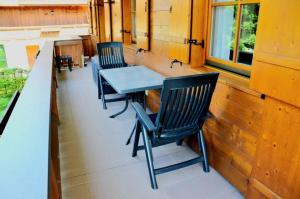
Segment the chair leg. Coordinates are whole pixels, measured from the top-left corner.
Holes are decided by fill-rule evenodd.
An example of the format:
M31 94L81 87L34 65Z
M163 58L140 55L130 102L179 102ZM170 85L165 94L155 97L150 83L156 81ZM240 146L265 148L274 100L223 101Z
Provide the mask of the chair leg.
M132 157L135 157L137 154L139 141L141 130L141 125L139 121L137 121L136 126L135 132L135 136L133 148Z
M97 81L98 95L98 99L101 99L101 93L102 95L101 91L100 83L100 79L99 75L100 76L98 71Z
M143 138L145 149L146 156L148 168L150 178L151 182L151 185L153 189L157 189L158 188L156 179L154 169L153 161L152 146L150 141L148 137L147 130L146 131L145 127L142 127Z
M200 151L202 152L203 160L203 168L204 172L209 172L209 168L208 157L206 147L205 140L203 135L203 131L201 129L197 135L198 139L198 143Z
M183 139L180 139L176 141L176 145L181 146L183 143Z
M100 74L99 73L99 77L97 77L101 80L99 80L100 82L101 96L103 107L103 109L107 109L106 102L103 90L103 87Z

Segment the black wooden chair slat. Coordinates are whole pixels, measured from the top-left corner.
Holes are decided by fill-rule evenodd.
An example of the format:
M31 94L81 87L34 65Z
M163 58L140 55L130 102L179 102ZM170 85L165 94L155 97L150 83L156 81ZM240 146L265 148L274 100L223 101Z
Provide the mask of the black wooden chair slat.
M193 87L193 91L190 97L190 101L188 109L187 109L188 111L186 112L184 120L182 121L180 125L182 125L186 126L189 121L188 120L192 115L192 111L193 111L196 105L197 100L197 96L199 92L198 93L199 87L195 87L194 89Z
M193 90L193 88L187 88L187 93L186 100L184 105L183 110L187 110L188 111L184 111L180 112L181 116L181 117L178 122L179 127L180 126L184 125L184 123L187 118L187 114L189 113L190 109L190 104L192 100L191 101L191 97Z
M186 94L188 94L188 89L186 88L183 89L182 90L182 95L181 100L179 106L177 110L175 110L176 112L177 113L172 125L173 125L173 128L180 128L180 122L183 118L182 119L184 111L181 110L187 110L183 108L185 107L187 103L187 98L190 97Z
M166 99L166 100L170 100L168 105L165 107L165 111L160 111L162 112L164 116L162 118L161 116L162 124L161 126L167 126L169 122L170 118L172 118L172 112L170 111L166 111L173 108L176 104L178 96L178 91L176 90L174 91L170 91L170 95L168 96L171 97Z
M167 172L197 163L202 162L204 171L209 173L209 167L207 158L207 154L205 142L202 130L202 126L207 118L208 111L210 103L216 84L219 73L209 73L197 75L173 78L169 78L164 81L161 97L161 106L157 114L152 114L148 116L139 103L133 103L133 107L137 114L137 119L135 141L132 156L136 156L138 150L145 150L151 183L152 188L157 189L156 175ZM200 156L184 162L161 168L154 168L153 159L152 148L167 144L174 142L181 144L183 139L196 134L199 144ZM144 146L138 146L140 133L142 133L144 142Z
M123 47L122 43L118 42L107 42L103 43L98 43L97 46L97 50L99 59L98 80L98 99L102 99L103 107L105 110L107 108L106 103L111 102L126 100L127 105L128 101L127 97L122 96L122 97L110 99L106 99L104 95L111 94L115 94L117 93L101 75L99 71L102 70L116 68L127 67L127 65L125 62L123 52Z

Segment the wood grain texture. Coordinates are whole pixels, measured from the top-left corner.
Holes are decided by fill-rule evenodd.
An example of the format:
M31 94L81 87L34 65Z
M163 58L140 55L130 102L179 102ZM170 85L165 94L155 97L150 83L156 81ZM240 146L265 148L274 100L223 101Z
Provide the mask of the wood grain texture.
M207 2L203 0L193 0L192 10L192 14L191 35L191 39L196 39L198 43L202 42L202 40L205 40L205 29L206 19L205 21L206 13L206 6ZM205 48L203 48L199 45L191 45L190 63L192 67L202 66L205 62Z
M252 71L252 75L250 80L250 84L251 88L260 92L294 105L300 107L300 92L297 92L298 88L300 84L300 71L293 69L280 66L268 63L261 62L259 61L255 61L255 66Z
M44 6L40 7L36 6L34 7L0 7L0 27L8 27L31 26L39 26L56 25L79 24L88 24L88 10L87 6L74 6L56 7Z
M300 46L300 21L295 19L300 18L299 8L300 10L300 2L297 0L292 0L288 2L281 0L268 1L264 0L261 5L257 35L257 40L255 50L254 62L251 77L251 88L258 91L296 106L300 107L300 92L295 92L300 82L300 54L299 50Z
M132 35L131 30L132 32L131 11L131 0L123 0L122 5L122 9L123 17L122 15L123 21L123 30L127 32L123 32L123 39L124 39L123 43L129 45L132 43Z
M111 9L110 7L111 5L107 3L105 3L104 6L104 15L105 27L104 25L105 29L105 41L107 42L112 41L112 34L111 29L112 31L111 22L111 17L110 19L111 13Z
M265 101L264 116L262 122L262 132L258 144L257 155L255 163L255 168L253 171L252 176L253 180L257 180L274 192L283 198L295 199L300 197L300 167L299 163L300 153L300 109L296 107L269 97L267 97Z
M114 3L110 4L112 5L112 40L114 41L123 42L123 35L121 31L123 30L123 28L122 23L123 25L122 16L122 4L121 0L115 0Z
M149 0L137 0L136 3L136 22L137 42L137 48L141 48L147 50L149 50L149 43L150 35L149 24L150 20L149 16L150 16L149 12L149 8L150 4L149 5Z
M171 3L170 11L169 34L168 33L169 41L169 57L172 59L176 59L185 63L189 63L190 44L188 42L189 38L190 40L191 20L191 0L172 0Z

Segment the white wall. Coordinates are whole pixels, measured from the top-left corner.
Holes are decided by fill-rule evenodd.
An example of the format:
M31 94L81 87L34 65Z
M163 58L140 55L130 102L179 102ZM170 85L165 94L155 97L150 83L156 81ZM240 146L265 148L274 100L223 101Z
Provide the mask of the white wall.
M59 29L60 33L58 38L40 38L41 31L45 31L47 29L39 30L1 30L0 26L0 44L4 44L4 48L6 53L7 63L8 67L16 67L27 68L29 67L26 49L26 46L33 45L39 45L41 50L43 45L46 40L52 40L62 38L67 38L71 36L81 35L85 35L89 34L89 30L87 25L87 27L67 27ZM48 27L52 30L54 28Z
M15 67L25 68L29 68L28 59L27 57L26 46L31 45L39 45L41 49L45 41L46 40L25 40L21 41L15 40L17 41L8 41L0 42L2 44L4 44L5 54L6 52L7 65L12 68Z

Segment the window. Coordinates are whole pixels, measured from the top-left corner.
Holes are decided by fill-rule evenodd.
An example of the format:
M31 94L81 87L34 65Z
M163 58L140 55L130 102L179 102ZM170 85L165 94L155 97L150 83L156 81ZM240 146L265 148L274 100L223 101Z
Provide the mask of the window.
M134 43L135 45L137 37L136 28L136 0L131 0L131 17L132 31L131 29L132 35L132 43Z
M7 66L6 56L5 52L4 45L0 45L0 68L8 67Z
M209 22L210 32L208 40L209 44L207 54L207 63L226 70L247 76L250 75L251 68L256 37L256 33L259 11L259 0L212 0L211 5Z

